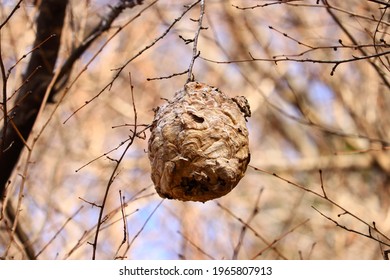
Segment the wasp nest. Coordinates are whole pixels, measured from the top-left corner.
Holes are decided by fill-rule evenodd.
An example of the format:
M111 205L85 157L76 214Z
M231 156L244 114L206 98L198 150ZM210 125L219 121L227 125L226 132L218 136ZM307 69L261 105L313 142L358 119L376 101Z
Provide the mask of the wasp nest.
M185 85L183 89L176 93L173 100L155 110L155 116L151 128L151 134L148 147L148 154L152 170L151 176L158 194L164 198L186 201L206 201L220 197L230 192L244 175L250 159L248 143L248 132L246 126L246 117L250 117L250 111L248 103L245 97L230 98L216 88L197 82L190 82Z

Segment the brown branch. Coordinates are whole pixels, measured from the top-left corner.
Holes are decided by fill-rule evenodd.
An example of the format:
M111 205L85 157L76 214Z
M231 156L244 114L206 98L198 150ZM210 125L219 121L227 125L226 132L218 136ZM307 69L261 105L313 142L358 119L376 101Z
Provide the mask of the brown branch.
M200 33L203 28L202 26L203 18L203 17L205 13L205 0L201 0L200 3L200 14L198 20L198 27L194 37L191 41L193 41L193 52L190 64L188 70L188 72L187 83L193 80L193 74L192 72L195 61L198 57L199 57L200 53L197 48L198 46L198 42Z
M323 197L326 198L327 198L327 194L326 194L323 182L322 170L320 168L319 173L320 177L321 187L323 193Z
M11 228L10 230L15 233L23 247L24 252L25 252L28 259L31 260L35 260L35 251L31 243L30 242L29 237L25 232L25 231L19 223L15 223L13 229ZM9 219L13 224L17 219L14 207L12 206L11 202L8 202L6 206L6 214ZM13 243L12 236L10 241L9 244Z
M160 202L159 202L148 216L145 221L141 227L134 236L133 238L128 245L124 253L125 254L127 254L131 247L135 241L139 236L145 228L145 227L150 220L154 214L164 201L164 199L161 199Z
M273 172L266 171L250 165L248 165L256 171L259 171L273 176L295 187L304 191L312 194L328 202L341 210L343 212L338 216L344 215L348 215L359 222L364 225L368 227L369 235L352 229L347 228L347 227L340 224L329 217L325 215L313 207L313 208L323 216L335 223L338 226L344 229L358 234L367 237L380 243L385 245L390 246L390 237L387 236L376 227L375 222L372 225L361 218L336 202L328 197L325 190L322 179L322 171L320 174L321 178L321 189L324 194L321 194L308 188L304 186L287 179ZM378 238L373 237L371 233L372 231L376 232L380 236L388 241L386 242L382 241Z
M321 8L319 9L327 8L346 14L350 17L353 18L358 18L363 19L369 21L378 21L373 17L369 17L361 14L353 13L349 11L336 6L328 6L326 2L322 6L320 3L319 5L319 0L318 0L316 4L294 3L292 2L300 2L300 0L292 0L290 1L286 0L283 2L280 1L272 3L268 3L264 5L259 5L248 7L241 7L233 5L232 6L240 10L246 10L250 9L261 8L273 5L282 4L289 6L301 8L303 7L314 8ZM383 22L384 25L390 25L390 23L386 22ZM390 6L390 4L387 4L382 2L382 4L389 6Z
M125 208L126 206L125 200L125 196L123 195L121 190L119 190L120 207L121 211L121 216L123 224L123 238L115 254L115 259L123 259L126 257L124 256L118 256L118 254L123 245L127 242L128 247L129 245L129 241L127 227L128 229L127 220L126 216L127 217Z
M22 76L23 84L19 91L15 101L16 106L9 111L6 108L7 97L6 83L2 85L5 87L3 94L4 125L0 133L2 136L0 139L0 200L4 200L5 186L9 184L9 178L16 164L30 134L43 102L47 87L48 87L53 76L53 71L57 58L61 39L62 29L64 22L65 12L68 1L43 0L40 4L39 9L39 15L36 22L37 26L37 32L35 40L33 44L33 51L26 70ZM28 241L28 236L18 222L19 210L23 193L23 187L25 182L25 178L22 174L22 183L20 189L16 211L13 210L11 203L7 204L7 214L12 223L11 238L6 253L14 241L14 234L24 244L28 258L34 259L35 255ZM12 69L12 66L5 77L6 81ZM5 73L5 67L2 72L3 78ZM25 175L28 163L25 164ZM16 64L25 57L24 55Z
M94 225L83 233L83 234L79 239L75 245L71 248L69 252L65 254L64 259L68 259L72 254L84 244L86 243L90 244L88 241L91 237L97 226L98 225ZM134 194L131 198L127 200L124 204L126 206L130 203L128 202L135 201L141 199L150 197L154 195L154 193L147 194L143 195L140 194L144 193L147 189L149 187L145 187L140 190ZM121 206L120 206L106 214L106 221L107 221L114 217L120 210ZM102 231L108 228L114 224L123 220L120 218L116 220L102 227L101 227L100 231ZM126 214L126 218L127 217L138 212L140 210L136 208L133 212ZM84 201L89 204L91 204L91 203L82 199ZM100 207L95 204L94 206Z
M4 123L3 126L3 130L1 136L0 156L1 158L3 153L6 149L5 142L4 140L6 136L7 126L8 126L7 115L8 110L7 107L7 80L8 78L6 73L2 55L2 42L1 31L0 34L0 67L2 79L2 101L3 119ZM0 190L0 194L2 197L2 194Z
M328 220L334 223L336 226L341 228L349 232L351 232L373 240L383 245L389 246L390 248L390 243L388 242L381 241L381 240L373 236L371 232L374 228L370 226L368 228L368 234L349 228L346 226L341 224L332 218L326 215L316 208L317 207L312 206L312 208L316 211L322 216ZM344 214L350 214L346 212L344 213L338 215L340 216Z
M34 259L37 259L39 255L43 253L43 251L47 249L47 248L56 238L66 226L71 220L73 220L76 215L78 215L81 210L82 210L83 206L81 206L74 212L76 213L72 214L69 218L68 217L64 223L53 236L42 248L34 257Z
M390 6L387 6L383 9L380 18L377 23L374 34L373 39L373 43L375 47L376 52L378 52L378 48L380 47L380 44L377 44L377 40L376 38L379 32L379 28L382 22L384 22L384 18L387 14L388 10L388 7L390 8ZM379 59L382 65L390 72L390 68L380 56ZM385 58L389 64L390 65L389 61L387 57L385 57ZM384 44L386 45L387 48L388 46L388 44ZM379 41L381 41L380 39ZM383 38L382 39L383 41Z
M273 246L272 247L272 242L270 242L264 237L255 229L250 225L245 222L239 217L236 215L230 210L224 206L217 202L217 206L219 207L227 213L234 218L245 227L250 230L253 234L273 250L277 255L283 259L287 259L278 249Z
M15 6L7 17L0 25L0 30L4 27L11 18L16 11L20 8L20 4L21 4L23 0L19 0L19 1Z
M256 200L252 211L251 214L248 219L244 224L240 233L239 240L234 250L232 258L234 260L236 260L238 256L238 254L242 246L245 235L245 234L247 231L249 225L255 217L259 212L259 205L261 194L262 194L264 189L262 188L261 188L258 195Z
M187 70L177 73L173 73L173 74L167 76L163 76L151 78L147 78L147 82L148 81L158 80L169 79L176 76L180 76L188 73L189 72L188 68Z
M109 192L115 177L120 164L124 157L127 151L133 143L137 135L137 112L135 103L134 98L134 89L131 78L131 74L129 72L129 78L131 93L131 97L134 116L134 129L132 130L132 134L130 140L120 157L116 163L114 168L108 181L105 192L100 209L99 214L94 240L92 244L93 247L92 258L94 261L96 258L96 253L100 228L103 222L103 215L105 207Z
M93 101L97 99L105 90L110 90L113 85L115 81L126 67L133 61L140 56L146 51L151 48L159 41L165 37L170 31L173 27L176 24L183 18L185 14L191 10L201 0L198 0L192 4L186 7L186 8L179 17L175 19L161 35L155 39L149 44L147 45L136 54L129 59L119 68L113 69L116 73L110 82L103 87L97 94L87 101L81 106L74 111L64 122L65 123L76 114L85 107ZM153 1L149 6L144 9L147 9L158 1Z
M382 5L387 6L385 7L390 7L390 3L387 3L383 1L377 0L367 0L370 2L376 3Z
M22 87L16 98L16 105L9 113L5 112L4 117L7 123L10 122L8 115L12 117L12 121L15 127L9 126L8 124L3 127L1 132L0 147L3 148L0 154L0 195L3 196L5 189L5 185L19 158L21 151L25 145L22 139L27 139L30 134L43 100L47 88L53 76L53 71L57 58L60 45L62 29L64 22L65 12L68 1L64 0L59 1L53 0L42 0L39 10L40 12L37 21L37 33L34 44L34 47L47 40L40 48L33 52L30 60L22 80L26 80L32 72L39 68L35 75Z
M353 43L353 44L358 45L358 42L339 19L336 15L332 10L332 6L328 4L328 0L322 0L323 3L327 6L326 9L327 11L334 21L341 29ZM390 88L390 82L388 81L383 73L379 67L375 63L370 60L368 60L368 61L373 68L374 68L378 75L386 86L388 88ZM358 48L362 55L362 57L368 57L366 58L373 57L379 57L383 54L368 55L364 49ZM384 52L383 55L386 55L390 53L390 52ZM336 67L339 65L337 64L334 66Z
M216 259L210 254L205 251L200 247L192 241L180 231L177 231L177 233L183 237L186 241L194 247L201 253L209 258L209 259L214 260ZM183 257L185 256L180 256Z
M74 64L95 41L104 33L110 29L115 19L127 8L132 8L138 5L143 4L143 0L120 0L116 5L110 6L110 12L105 16L101 20L84 39L79 46L74 49L62 66L57 80L50 95L49 100L53 101L54 96L58 91L62 89L67 82L70 76L71 71ZM124 27L120 27L117 32L119 32Z
M247 10L252 9L261 8L274 5L287 4L291 2L301 1L299 0L279 0L275 1L263 4L259 4L251 6L246 7L242 7L235 5L231 5L237 9L242 10Z
M306 219L306 220L300 223L293 227L289 230L282 234L274 240L271 244L259 251L256 255L251 258L252 260L255 259L261 255L266 251L271 248L277 243L284 238L289 234L291 233L301 226L307 223L310 219Z
M366 54L362 56L354 56L351 58L335 60L327 60L307 58L295 58L288 56L284 56L280 58L257 58L253 56L253 55L249 53L250 57L249 59L236 60L222 61L215 60L206 58L207 57L200 57L204 60L212 63L221 64L246 63L256 61L264 61L277 63L280 62L293 62L321 64L334 64L334 65L329 75L334 75L336 68L341 64L358 61L362 60L366 60L371 61L368 59L389 55L390 51L385 51L380 53L376 53L371 55ZM390 88L390 83L389 86Z

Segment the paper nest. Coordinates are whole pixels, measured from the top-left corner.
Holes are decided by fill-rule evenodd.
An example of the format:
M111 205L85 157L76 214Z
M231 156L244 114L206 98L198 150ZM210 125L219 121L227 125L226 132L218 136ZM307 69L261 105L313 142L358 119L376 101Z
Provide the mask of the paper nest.
M157 192L162 198L175 199L186 201L199 201L203 202L223 196L230 192L238 183L245 173L250 157L248 138L248 131L246 125L246 117L250 117L250 111L248 103L245 97L230 98L216 88L199 82L190 82L185 85L183 89L177 92L172 100L155 110L155 116L151 128L151 134L148 144L148 154L151 165L151 177Z

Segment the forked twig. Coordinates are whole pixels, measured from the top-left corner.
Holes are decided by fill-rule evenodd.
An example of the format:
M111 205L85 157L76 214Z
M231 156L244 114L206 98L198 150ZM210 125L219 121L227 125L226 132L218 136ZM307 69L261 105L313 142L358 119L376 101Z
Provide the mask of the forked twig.
M161 200L156 206L146 219L144 223L138 231L134 236L133 238L128 245L124 253L125 255L128 252L135 241L142 232L147 224L150 220L151 218L157 210L161 205L163 203L164 199L161 199Z
M97 226L96 223L95 225L84 231L83 235L79 239L75 245L66 253L63 259L67 259L75 252L84 244L87 243L89 244L88 240L90 240L93 235ZM154 195L154 193L144 194L146 195L140 195L143 193L151 186L140 189L138 192L137 192L125 202L123 203L126 208L130 202L145 198L150 197ZM112 219L121 210L121 205L111 211L105 215L105 220L106 222ZM101 232L106 229L119 222L122 221L122 218L118 218L118 219L106 224L100 228ZM139 209L136 209L131 212L126 214L126 218L131 215L138 213ZM95 203L91 203L81 198L79 198L88 204L90 204L94 207L101 207Z
M0 25L0 29L2 29L7 23L11 18L16 11L20 8L20 5L23 0L19 0L19 1L12 10L7 17Z
M372 225L361 218L336 202L332 199L327 196L323 182L322 176L322 172L320 172L321 186L322 194L312 190L306 187L294 182L284 178L277 174L273 172L269 172L253 166L248 165L256 171L259 171L273 176L295 187L304 191L312 194L330 203L335 206L343 212L337 216L346 215L350 216L359 222L367 226L368 230L368 234L349 228L339 223L333 219L328 216L324 214L316 208L312 206L312 208L318 212L322 216L336 224L336 226L340 227L346 230L368 238L373 240L379 243L390 247L390 238L387 236L377 228L375 222L372 223ZM380 237L388 241L383 241L378 238L373 236L371 232L376 232Z
M201 0L199 0L194 3L188 6L186 10L184 10L180 16L174 20L162 34L151 42L151 43L147 45L136 54L126 61L125 61L121 67L113 69L116 73L109 83L104 86L97 94L90 99L86 101L83 105L78 108L66 118L65 123L86 106L96 99L104 92L108 89L110 90L116 80L120 75L125 68L133 61L140 56L146 51L151 48L159 41L165 37L168 34L175 24L179 22L184 16L188 12ZM134 19L140 15L144 11L150 7L159 0L156 0L140 12L137 16L132 19Z
M306 220L298 224L275 239L271 244L261 250L254 256L250 259L255 259L261 255L266 251L271 248L277 243L284 238L289 234L291 233L301 226L307 223L310 219L306 219Z
M115 177L120 164L124 157L127 151L133 143L137 135L137 112L134 99L134 89L131 78L131 74L129 72L129 78L131 93L132 104L134 116L134 127L132 131L132 135L130 140L120 157L116 163L114 168L108 181L103 199L102 203L100 207L99 215L96 230L95 236L94 240L92 244L93 248L92 259L95 260L96 258L96 253L98 242L99 231L103 221L103 215L106 202L108 197L109 191L111 187Z
M205 251L191 240L180 231L177 231L177 233L181 235L186 241L194 247L201 253L209 258L209 259L214 260L216 259L210 254Z
M322 216L328 220L334 223L336 226L341 228L345 230L374 240L383 245L389 246L390 248L390 243L388 243L381 241L381 240L374 237L371 232L372 231L370 225L368 229L368 234L362 232L349 228L346 226L341 224L332 218L323 213L315 207L314 206L310 206ZM338 215L340 216L344 214L350 214L346 212L344 213Z
M120 206L122 222L123 222L123 238L115 254L115 259L124 259L124 257L119 257L117 256L119 252L123 245L127 242L127 245L129 245L129 241L127 227L127 221L126 208L125 210L126 205L125 200L125 196L123 195L122 197L122 191L120 190L119 189Z
M281 258L285 260L287 260L287 257L282 254L276 247L272 246L272 242L270 242L255 229L249 224L245 222L239 217L236 215L230 210L224 206L223 206L219 203L217 203L218 208L219 207L227 213L234 218L244 226L242 227L245 227L250 230L253 234L263 242L270 248Z
M264 188L261 188L257 197L252 211L248 219L244 224L241 230L240 234L239 239L233 253L232 259L235 260L237 259L238 255L239 252L242 247L243 241L249 225L259 212L260 211L259 206L260 199L261 195L263 192Z
M72 219L82 210L84 206L80 206L76 212L68 218L67 219L64 223L59 229L47 243L42 248L35 256L34 259L37 259L40 254L52 243L61 232Z

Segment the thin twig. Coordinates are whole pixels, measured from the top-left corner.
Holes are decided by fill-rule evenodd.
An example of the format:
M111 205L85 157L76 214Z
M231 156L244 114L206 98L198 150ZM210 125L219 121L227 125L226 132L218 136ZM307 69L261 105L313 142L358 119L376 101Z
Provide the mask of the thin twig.
M282 0L278 0L273 2L263 4L259 4L251 6L246 7L242 7L235 5L231 5L234 7L240 10L245 10L252 9L261 8L274 5L287 4L290 2L298 1L302 1L300 0L286 0L280 1Z
M94 241L92 245L93 247L92 260L96 259L96 252L98 243L98 239L100 228L102 224L104 210L106 202L108 197L109 191L111 187L115 177L116 172L127 151L133 143L135 138L136 138L137 132L137 112L135 103L134 98L134 87L132 83L131 76L130 72L129 75L129 80L131 92L131 97L134 116L134 128L132 131L132 135L130 141L124 150L117 162L112 172L107 184L106 189L101 206L98 219Z
M181 235L186 241L194 247L201 253L209 258L209 259L214 260L216 259L210 254L205 251L192 241L180 231L177 231L177 233Z
M383 1L377 0L367 0L370 2L376 3L381 5L385 5L386 7L390 7L390 3L387 2L387 3Z
M259 251L256 255L251 258L252 260L255 259L261 255L266 251L271 248L277 243L284 238L289 234L296 230L298 228L307 223L310 219L306 219L306 220L300 223L293 227L288 231L284 233L275 239L271 244Z
M123 195L122 197L122 192L123 191L119 190L119 194L120 204L121 214L123 225L123 238L120 245L119 246L116 253L115 252L116 259L122 259L125 257L117 257L118 254L123 245L127 242L129 246L129 243L127 227L126 211L125 209L126 205L124 201L125 201L125 196Z
M91 244L87 241L91 239L92 234L95 230L97 226L98 225L95 225L93 226L87 230L85 230L83 234L79 239L75 245L70 249L70 251L65 254L64 259L68 259L72 254L84 244L86 243ZM155 192L143 195L140 195L143 193L149 188L153 187L150 184L150 186L143 188L137 192L124 203L126 207L130 202L150 197L154 195L155 195ZM106 214L105 219L106 222L112 219L120 210L121 205L108 213ZM110 227L114 224L121 221L122 217L110 223L106 223L105 226L100 227L100 232ZM126 216L127 217L138 212L139 210L140 209L136 209L130 213L127 213ZM90 203L82 199L84 201L89 204L91 204ZM93 205L99 207L101 206Z
M49 99L53 99L53 95L57 93L67 82L74 63L86 51L93 41L100 37L103 33L109 29L111 25L107 25L107 23L112 24L114 21L127 6L127 4L123 3L117 5L93 30L72 53L64 63L59 71L59 74L53 89L50 93ZM56 104L50 115L49 119L52 117L69 91L75 84L81 76L88 68L89 66L103 50L113 38L117 35L127 26L136 19L140 17L143 12L155 4L159 0L156 0L150 4L133 17L123 25L118 28L115 33L106 40L92 57L84 66L66 88L56 103ZM65 120L64 125L73 115L73 114ZM107 88L105 88L94 98L96 98ZM89 101L86 102L80 109L87 105Z
M320 168L319 173L320 177L321 187L323 193L323 197L326 198L327 198L327 194L326 194L323 182L322 170Z
M128 254L126 253L128 252L135 241L139 236L142 232L147 224L150 220L154 214L161 205L163 203L164 199L161 199L161 200L156 206L146 219L144 223L138 231L134 236L133 238L128 245L128 246L125 251L124 254Z
M346 226L341 224L332 218L326 215L316 208L317 207L312 206L312 208L316 211L322 216L328 220L334 223L336 226L341 228L349 232L351 232L362 236L370 239L374 240L383 245L389 246L390 248L390 243L388 242L381 241L381 240L373 236L371 232L374 228L371 226L368 227L368 234L349 228ZM348 214L350 213L346 212L342 214ZM340 213L339 216L341 215Z
M191 60L188 71L188 74L187 83L191 81L193 73L192 72L195 61L198 57L199 57L200 53L198 50L198 41L200 33L203 28L202 26L203 18L205 11L205 0L201 0L200 3L200 13L198 21L198 27L193 40L193 52Z
M353 230L349 229L342 225L340 225L335 221L328 217L323 214L316 209L315 210L325 217L334 222L339 226L352 232L357 233L361 235L369 238L383 244L390 246L390 237L387 236L376 227L374 222L372 225L361 218L336 202L328 197L326 194L322 180L321 181L321 186L323 193L323 195L306 187L294 182L287 179L273 172L269 172L253 166L249 165L252 168L257 171L264 172L264 173L272 175L277 178L295 187L304 191L312 194L318 197L327 201L341 210L343 212L338 216L344 215L348 215L368 227L369 235ZM375 231L380 236L385 239L389 241L389 243L384 242L372 236L371 231Z
M35 46L29 51L23 55L8 69L6 74L5 66L2 57L2 44L1 31L0 34L0 70L3 83L2 84L2 103L1 101L2 106L4 122L2 130L2 134L0 151L0 155L6 151L7 147L5 147L5 143L6 143L5 139L9 122L12 120L8 118L8 109L7 102L23 85L27 84L34 75L37 74L38 70L42 68L42 66L36 67L27 77L22 83L22 85L17 89L14 92L9 98L7 95L7 83L9 78L12 71L18 64L20 62L24 59L30 54L37 50L44 45L47 41L56 36L55 33L49 36L40 43ZM12 111L15 107L19 105L29 93L28 93L23 97L18 100L18 101L9 111ZM17 128L13 127L17 131L18 135L23 142L28 147L25 140Z
M8 70L7 76L11 76L10 75L13 70L20 62L26 58L35 51L37 51L46 43L53 38L57 36L56 34L52 34L46 38L41 42L35 46L30 50L21 56ZM27 82L31 77L31 75L30 74L28 78L26 78ZM38 68L37 69L41 68L41 66Z
M253 234L268 246L281 258L287 260L287 257L282 254L276 247L272 246L272 242L270 242L264 237L255 229L250 225L244 222L241 218L236 215L230 210L224 206L217 202L217 206L219 207L227 213L234 218L245 227L250 230Z
M157 77L151 78L147 78L147 82L148 81L158 80L169 79L176 76L180 76L185 74L189 72L189 69L186 70L182 72L176 73L170 74L172 75Z
M47 248L57 237L70 221L82 210L84 206L80 206L74 214L69 217L59 229L47 243L47 244L43 246L41 250L35 255L35 259L37 259L40 254L44 252L43 251L47 249Z
M85 52L100 36L110 29L113 23L126 8L132 8L138 5L143 4L143 0L137 1L132 0L130 1L120 0L116 5L110 6L109 4L110 12L106 15L101 20L84 39L77 48L75 48L61 67L59 77L57 81L53 91L51 93L50 99L53 99L53 95L59 91L67 82L70 76L72 68L74 64ZM156 0L147 7L141 11L134 17L124 25L119 27L116 31L100 48L97 52L86 65L79 73L73 81L72 84L77 80L82 73L86 70L88 66L111 40L113 38L124 28L131 22L136 18L137 18L141 15L142 11L155 4L159 0Z
M384 22L384 18L387 14L388 12L388 8L390 8L390 6L386 6L383 10L379 19L376 26L373 38L373 43L375 47L376 52L378 52L378 50L377 48L381 46L378 43L377 45L377 40L376 38L379 32L379 28L381 24L382 23ZM383 57L379 57L379 59L382 65L390 72L390 68L389 67L382 58ZM385 57L387 60L389 62L387 57ZM386 47L388 46L386 43Z
M125 140L124 140L121 142L115 147L100 155L84 164L75 170L75 172L79 172L82 169L94 162L104 157L108 157L109 154L117 150L129 141L131 140L132 136L128 136L130 137ZM144 135L146 130L149 129L150 125L151 124L140 124L136 126L139 127L141 126L145 127L141 130L137 132L136 137L141 138L139 139L144 139ZM122 125L118 126L114 126L113 128L124 126L127 126L125 125ZM128 126L130 126L134 127L136 125L132 124Z
M35 258L35 252L33 247L29 239L29 237L25 232L20 223L18 223L17 222L14 233L10 228L11 234L11 238L10 243L14 242L13 241L13 234L15 233L23 247L24 252L25 252L28 259L30 260L34 260ZM11 202L9 201L6 205L6 211L8 218L11 222L15 221L16 217L15 209L14 208ZM5 256L7 253L6 251Z
M252 211L251 214L248 219L244 224L240 233L239 239L233 253L232 259L235 260L237 259L238 255L239 252L242 247L243 241L249 225L255 217L259 212L259 204L261 195L263 192L264 188L261 188L257 197Z
M353 43L357 45L358 43L357 39L352 35L332 10L332 6L329 4L328 0L322 0L323 4L327 6L326 9L329 14L335 22L348 37ZM378 66L372 61L368 59L369 64L374 68L378 75L386 86L388 88L390 88L390 81L388 81L386 77ZM368 55L365 50L361 49L359 49L362 55L359 59L364 59L364 57L368 58L373 57L380 57L380 56L389 54L390 52L386 52L380 53L373 55ZM332 70L332 74L333 73L335 68L339 65L339 64L340 63L336 64Z
M163 33L152 42L146 46L136 54L125 62L121 67L113 69L116 73L109 83L104 86L98 93L69 115L64 122L65 123L81 110L93 101L97 99L106 89L110 90L116 80L122 72L127 66L130 63L156 44L156 43L162 39L168 34L175 24L179 22L184 16L188 12L201 0L199 0L187 7L187 9L177 18L173 21ZM140 12L140 13L148 8L152 5L158 1L154 1L154 2Z
M371 61L368 59L389 55L390 51L386 51L370 55L354 56L351 58L335 60L327 60L307 58L295 58L286 56L279 58L257 58L253 56L253 55L249 53L251 59L233 60L225 61L221 61L205 58L207 57L201 57L203 60L214 63L219 64L224 64L245 63L257 61L264 61L277 63L280 62L299 62L303 63L326 64L332 64L334 65L331 70L330 75L333 76L337 67L342 64L346 63L359 61L362 60L366 60Z
M19 1L15 6L7 17L4 21L4 22L0 24L0 30L4 27L11 18L16 11L20 8L20 5L23 0L19 0Z

